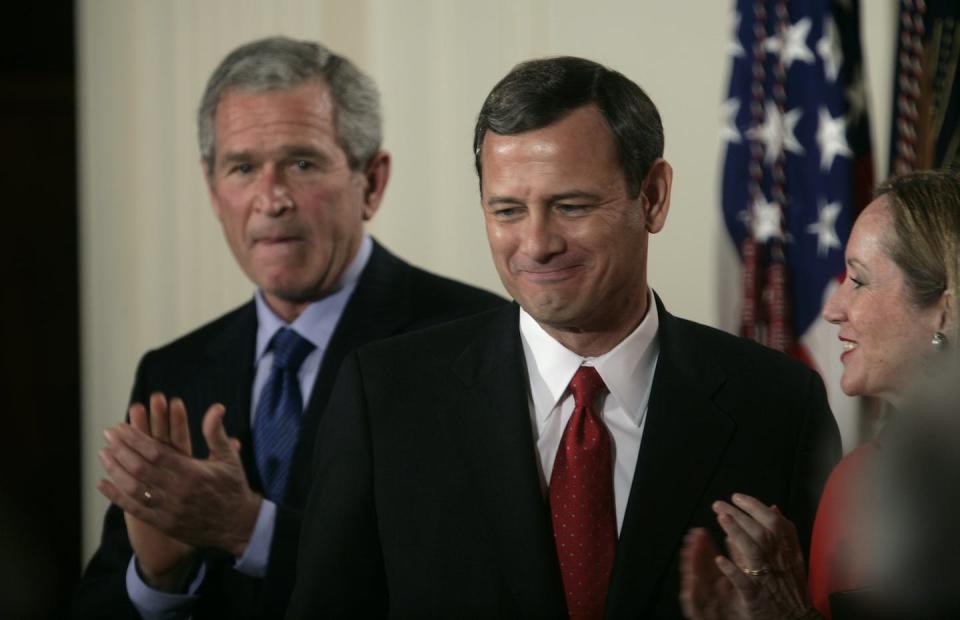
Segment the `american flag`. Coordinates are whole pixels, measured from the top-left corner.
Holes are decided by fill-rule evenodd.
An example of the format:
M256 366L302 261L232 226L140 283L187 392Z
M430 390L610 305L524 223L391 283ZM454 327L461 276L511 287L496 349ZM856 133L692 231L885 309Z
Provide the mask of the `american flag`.
M874 184L859 37L859 7L856 0L737 0L731 49L732 71L727 100L722 104L724 163L722 200L725 223L743 264L740 334L797 357L822 372L847 448L855 444L859 430L855 405L839 393L839 349L835 330L820 318L823 302L844 274L844 249L856 214L868 202Z

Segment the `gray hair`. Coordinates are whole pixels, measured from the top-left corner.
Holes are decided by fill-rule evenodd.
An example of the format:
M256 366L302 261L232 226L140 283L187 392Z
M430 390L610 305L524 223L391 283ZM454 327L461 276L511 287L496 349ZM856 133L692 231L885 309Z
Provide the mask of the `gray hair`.
M380 148L382 136L382 122L377 88L372 79L357 68L350 60L334 53L319 43L293 40L285 37L269 37L240 46L227 55L210 77L202 97L197 116L199 148L208 171L212 171L215 158L214 120L217 107L225 92L233 88L251 92L261 92L290 89L313 80L319 80L326 84L334 102L334 121L338 142L346 154L351 168L359 171Z

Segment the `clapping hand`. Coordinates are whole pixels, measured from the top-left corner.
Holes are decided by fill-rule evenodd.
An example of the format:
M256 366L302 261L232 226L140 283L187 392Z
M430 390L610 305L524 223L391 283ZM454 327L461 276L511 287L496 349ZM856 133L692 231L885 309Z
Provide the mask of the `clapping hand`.
M168 404L163 394L153 394L150 400L150 416L140 403L130 408L130 421L105 430L107 445L99 455L110 479L100 481L97 489L124 511L131 542L142 574L149 586L173 591L194 565L197 547L218 547L240 557L253 531L262 498L249 488L239 455L240 441L227 437L222 420L225 411L222 405L214 404L205 413L202 430L209 448L208 459L193 458L185 405L175 398Z
M714 503L713 509L725 534L729 558L719 554L706 531L702 529L693 529L687 534L681 554L681 605L685 616L691 620L783 620L820 617L810 605L806 587L804 561L794 525L782 515L776 506L769 507L748 495L734 494L731 503L720 501Z

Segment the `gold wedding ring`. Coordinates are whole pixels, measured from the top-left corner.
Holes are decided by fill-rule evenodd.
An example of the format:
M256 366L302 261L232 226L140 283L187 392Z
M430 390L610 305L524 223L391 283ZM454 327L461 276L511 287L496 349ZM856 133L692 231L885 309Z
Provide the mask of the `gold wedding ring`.
M765 574L769 572L769 566L764 566L758 569L746 568L741 568L742 572L747 575L753 577L760 576Z
M145 489L142 495L144 504L149 505L153 497L152 493L148 490L150 489Z

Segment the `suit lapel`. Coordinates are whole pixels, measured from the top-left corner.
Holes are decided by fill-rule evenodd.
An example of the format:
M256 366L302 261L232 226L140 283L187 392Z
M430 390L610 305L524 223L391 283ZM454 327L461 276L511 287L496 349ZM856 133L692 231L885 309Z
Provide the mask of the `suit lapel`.
M227 436L239 438L243 447L241 455L248 478L254 489L261 488L253 456L250 423L251 393L254 374L254 363L257 322L255 305L252 301L242 307L209 344L207 348L207 379L203 384L205 409L194 414L202 417L207 406L216 402L222 403L226 409L224 424ZM203 441L204 451L207 445Z
M325 352L307 405L291 470L288 499L293 506L302 506L309 491L312 452L320 419L328 401L341 365L347 354L361 345L400 333L414 319L409 281L411 268L374 241L374 247L367 265L360 277L355 290L343 311Z
M320 413L328 400L341 365L347 354L361 345L397 334L414 319L409 281L410 267L374 241L373 251L354 292L344 309L325 352L308 405L308 413Z
M667 574L678 552L685 532L704 491L715 471L734 431L734 423L713 405L712 396L725 380L722 371L703 360L695 345L686 341L686 329L682 323L667 313L658 297L660 354L655 372L641 447L619 540L607 607L607 617L642 616L649 612L652 597L672 575Z
M532 436L527 391L527 383L518 325L519 309L514 303L498 311L465 349L453 366L457 398L449 417L441 419L445 431L463 455L476 493L477 505L490 529L499 567L520 608L518 616L554 617L565 615L562 585L547 506L541 491Z

